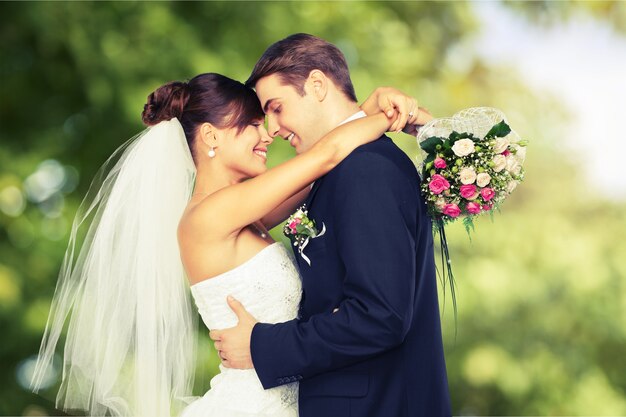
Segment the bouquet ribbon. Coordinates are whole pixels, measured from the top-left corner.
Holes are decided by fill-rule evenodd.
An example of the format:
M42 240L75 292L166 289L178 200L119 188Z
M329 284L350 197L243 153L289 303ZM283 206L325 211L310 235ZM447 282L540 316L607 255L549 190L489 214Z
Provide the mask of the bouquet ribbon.
M306 247L311 239L314 239L320 237L324 235L326 231L325 225L324 222L322 225L322 229L320 233L313 237L307 237L305 241L298 247L298 251L300 255L305 261L309 266L311 266L311 262L310 260L303 252Z

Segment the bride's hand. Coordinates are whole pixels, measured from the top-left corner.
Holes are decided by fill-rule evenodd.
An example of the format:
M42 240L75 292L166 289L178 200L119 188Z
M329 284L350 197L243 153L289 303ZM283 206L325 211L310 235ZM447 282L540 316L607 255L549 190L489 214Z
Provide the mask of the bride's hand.
M422 107L418 107L416 113L413 117L416 119L415 123L407 123L405 127L402 130L403 132L412 136L416 136L420 128L433 119L432 115L427 109Z
M388 117L392 117L396 113L397 117L396 121L391 125L389 131L394 132L405 131L405 133L415 135L420 127L429 121L432 117L426 109L419 107L417 99L411 97L392 87L379 87L371 94L361 106L362 110L369 115L384 111Z

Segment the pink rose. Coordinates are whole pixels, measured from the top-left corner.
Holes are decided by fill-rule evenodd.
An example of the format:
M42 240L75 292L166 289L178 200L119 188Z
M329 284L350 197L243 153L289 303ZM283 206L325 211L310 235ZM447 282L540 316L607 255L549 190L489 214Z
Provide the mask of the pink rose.
M288 226L294 234L296 231L297 222L296 221L292 221Z
M471 184L467 185L462 185L460 188L460 193L462 197L469 200L473 199L477 197L477 190L475 185Z
M461 212L460 208L455 204L446 204L443 209L443 214L447 215L454 218L459 216Z
M510 155L511 152L507 149L503 152L502 151L502 155L506 156L505 157L509 155Z
M445 160L439 157L437 157L436 159L435 157L434 164L435 168L440 169L445 169L447 166Z
M449 189L450 185L448 181L442 176L438 174L436 174L431 177L431 182L429 183L429 187L432 193L437 194L439 194L444 191L448 189Z
M481 205L475 202L469 202L466 207L467 211L471 214L479 214L481 210Z
M492 209L492 205L490 204L486 204L482 205L482 210L484 211L488 211Z
M295 224L297 225L302 223L302 219L298 218L295 219Z
M495 196L495 192L492 188L486 187L481 190L480 193L482 197L485 201L489 201L490 200Z

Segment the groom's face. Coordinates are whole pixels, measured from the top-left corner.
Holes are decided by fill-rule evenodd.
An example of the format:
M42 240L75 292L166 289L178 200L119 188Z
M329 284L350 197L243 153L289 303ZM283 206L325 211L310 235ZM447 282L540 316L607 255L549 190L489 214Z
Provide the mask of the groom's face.
M289 141L290 145L294 147L297 153L304 152L314 145L324 134L320 104L314 94L310 94L308 81L304 84L305 93L302 97L292 85L283 85L282 80L278 74L273 74L262 78L256 83L255 88L261 104L267 116L268 132L272 137L279 136Z

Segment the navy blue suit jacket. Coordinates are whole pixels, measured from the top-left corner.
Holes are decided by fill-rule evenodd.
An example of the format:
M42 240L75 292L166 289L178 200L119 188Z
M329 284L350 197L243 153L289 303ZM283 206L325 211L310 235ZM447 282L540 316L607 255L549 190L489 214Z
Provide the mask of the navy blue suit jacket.
M333 170L316 182L307 200L308 216L316 221L319 230L325 224L326 234L310 241L304 252L311 260L310 266L296 253L303 284L303 297L299 318L285 323L273 324L258 323L253 329L251 343L252 361L265 389L300 380L299 408L301 417L361 416L366 417L451 416L439 314L431 222L420 194L420 183L416 168L410 160L387 136L358 148Z

